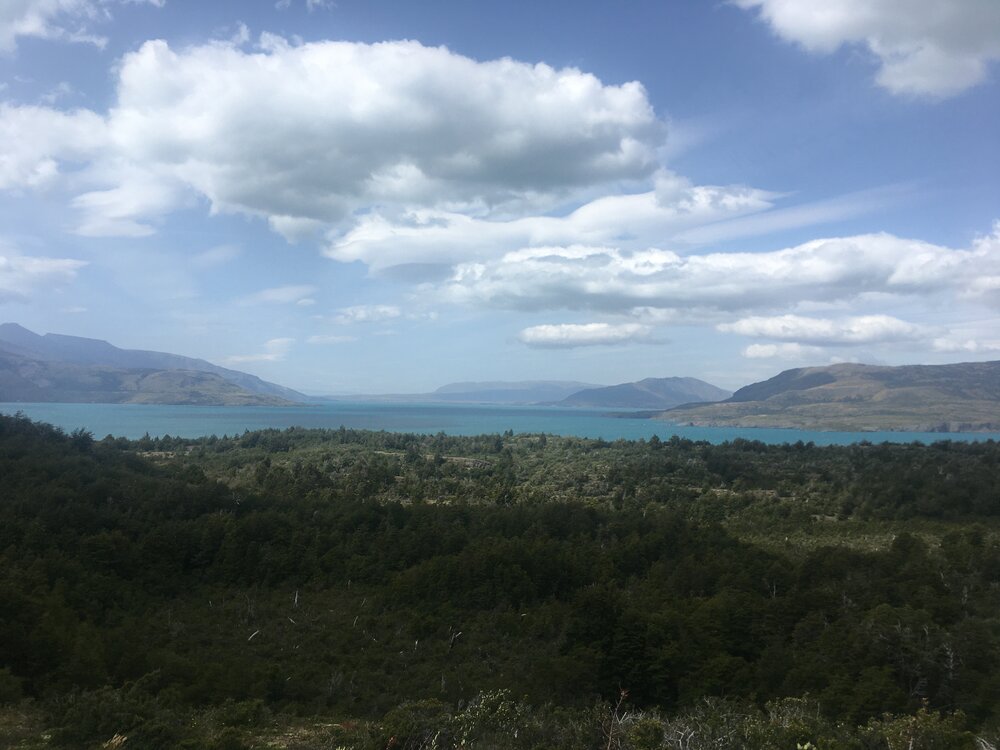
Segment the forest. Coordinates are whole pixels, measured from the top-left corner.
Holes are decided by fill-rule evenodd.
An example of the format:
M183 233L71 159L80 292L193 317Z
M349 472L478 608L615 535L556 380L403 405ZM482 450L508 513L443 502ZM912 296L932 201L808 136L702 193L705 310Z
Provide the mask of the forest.
M995 441L829 446L734 441L717 445L674 438L616 442L511 432L474 437L292 428L204 438L97 438L82 429L71 433L17 415L0 417L0 746L23 748L298 748L498 748L553 749L758 748L883 750L996 747L1000 734L1000 447Z

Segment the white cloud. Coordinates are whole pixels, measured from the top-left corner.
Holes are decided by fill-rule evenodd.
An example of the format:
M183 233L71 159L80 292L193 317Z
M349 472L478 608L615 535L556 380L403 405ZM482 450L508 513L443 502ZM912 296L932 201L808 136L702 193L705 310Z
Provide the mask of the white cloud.
M268 340L264 345L262 352L244 355L233 355L226 358L226 362L235 363L272 362L284 360L295 341L293 338L277 338Z
M886 301L910 295L942 294L949 298L992 303L1000 300L992 287L980 288L975 280L1000 275L1000 228L964 251L883 234L817 240L771 252L730 252L683 256L668 250L626 251L618 248L582 246L534 247L507 253L497 260L459 264L451 278L440 289L428 285L427 290L457 302L527 310L552 309L592 309L620 313L646 307L664 310L768 311L794 308L796 304L872 299L881 294Z
M399 307L388 305L359 305L339 309L333 321L340 324L348 324L382 322L401 317L402 313Z
M294 46L281 37L263 33L257 50L249 53L233 42L218 42L176 50L163 41L150 41L124 57L117 69L117 100L106 116L80 112L92 134L88 173L95 189L77 199L86 233L136 234L151 230L146 220L179 206L185 194L206 198L213 212L236 212L263 217L293 240L348 219L355 210L377 206L384 215L419 208L494 217L512 210L548 209L583 192L648 179L658 167L656 151L665 138L665 124L656 116L642 86L634 81L613 87L582 71L504 59L482 62L410 41L377 43L319 42ZM46 134L69 116L53 109L8 107L0 115L0 128L17 129L6 142L16 144L14 163L40 166L53 175L62 160L84 153L71 132L38 140L20 121L32 117ZM21 167L6 180L9 185L35 185L34 171Z
M111 8L117 4L141 4L145 2L162 8L166 0L4 0L0 5L0 53L10 53L15 51L19 37L28 37L90 43L103 48L106 43L106 38L94 34L89 30L92 24L111 19Z
M518 336L519 340L529 346L541 348L568 348L601 345L618 345L639 342L649 342L651 333L651 327L635 323L618 324L598 323L578 324L539 325L523 329Z
M717 325L718 330L747 336L815 345L852 345L914 340L926 337L927 329L887 315L868 315L834 319L812 318L789 314L780 316L766 317L755 316Z
M157 179L153 176L131 167L121 167L120 174L129 176L122 185L104 190L96 190L82 194L73 199L73 205L83 212L83 220L75 231L81 236L110 237L141 237L155 233L155 226L164 214L180 203L181 196L176 183Z
M0 255L0 303L26 300L37 290L49 293L54 285L72 281L80 269L88 263L79 260L42 257L30 257L9 252Z
M896 94L945 97L954 95L985 81L992 63L1000 59L1000 4L995 0L731 0L743 9L756 9L778 35L801 45L811 52L830 53L845 44L863 44L878 59L880 67L876 79L879 85Z
M465 260L496 257L512 248L546 245L595 244L612 243L626 236L631 244L661 241L693 227L765 210L771 207L772 193L741 186L697 186L678 176L661 170L656 177L654 190L641 193L605 196L590 201L565 216L531 216L503 221L492 220L441 210L415 210L391 219L375 212L362 217L354 228L342 236L333 236L325 252L328 257L345 262L362 261L376 272L412 264L431 264L446 266Z
M0 142L5 145L0 151L0 189L14 189L22 187L37 188L51 182L59 173L60 165L84 163L93 158L106 143L105 121L95 113L85 110L65 112L37 106L18 106L0 103Z
M776 194L742 185L697 185L660 167L657 154L665 139L665 123L657 117L640 83L607 86L589 73L505 59L481 62L414 42L293 44L265 33L253 52L225 40L178 50L154 40L125 56L117 69L117 100L108 113L0 105L0 136L14 148L0 158L0 189L30 188L52 183L62 173L81 217L76 232L85 236L150 236L168 213L203 199L213 212L237 212L261 217L291 242L326 235L325 255L343 262L363 261L371 270L417 281L446 278L456 263L495 258L513 248L541 245L617 245L645 248L706 225L769 210Z
M933 340L933 349L938 352L955 353L966 353L971 354L1000 352L1000 339L984 339L964 338L954 335L944 336Z
M301 304L303 300L307 299L319 289L315 286L309 285L287 285L262 290L241 299L240 303L244 305L275 304Z
M794 343L782 343L780 344L753 344L745 348L742 353L744 357L752 359L769 359L800 360L813 359L824 353L822 348Z

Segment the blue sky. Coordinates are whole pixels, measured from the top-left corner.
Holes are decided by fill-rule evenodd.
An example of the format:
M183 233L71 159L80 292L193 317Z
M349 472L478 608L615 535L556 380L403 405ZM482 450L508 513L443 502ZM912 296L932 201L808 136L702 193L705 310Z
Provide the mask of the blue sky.
M496 3L383 1L4 0L0 5L0 318L37 330L103 338L119 345L201 357L313 393L417 392L458 380L568 379L608 384L654 376L695 376L732 389L791 367L847 361L893 364L1000 359L1000 4L994 0L779 0Z

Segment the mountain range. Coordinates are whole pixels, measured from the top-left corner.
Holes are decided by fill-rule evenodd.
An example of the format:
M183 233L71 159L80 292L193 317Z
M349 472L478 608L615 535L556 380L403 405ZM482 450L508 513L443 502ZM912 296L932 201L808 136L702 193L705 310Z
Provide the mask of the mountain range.
M309 401L308 397L291 389L265 381L255 376L215 365L204 360L155 351L120 349L103 340L49 333L39 335L15 323L0 324L0 401L19 402L159 403L170 404L253 405L287 405Z
M666 409L674 406L695 402L714 402L730 397L731 393L699 379L688 377L669 377L665 378L647 378L640 381L611 386L590 388L576 392L560 401L559 405L568 406L651 409Z
M857 431L890 430L947 432L960 431L1000 431L1000 361L935 365L879 366L857 364L843 364L787 370L770 379L741 388L725 401L709 404L688 404L660 413L657 417L677 423L711 426L780 427L819 430Z
M343 395L328 397L334 400L391 402L453 403L526 405L559 401L572 394L584 389L599 387L592 384L573 381L530 380L522 381L457 382L444 385L432 392L418 393Z
M684 403L721 400L732 394L696 378L678 377L648 378L641 381L610 386L604 386L574 381L551 381L543 380L521 381L458 382L445 385L430 393L388 394L331 397L340 399L366 401L453 403L563 406L567 407L665 409Z
M882 366L847 364L792 369L731 393L700 380L687 377L650 378L606 387L577 381L499 381L450 383L431 393L343 397L353 400L499 404L539 404L577 407L648 410L650 416L681 424L856 431L896 430L915 431L1000 431L1000 361L941 365ZM0 402L63 402L231 405L235 406L288 405L322 401L240 371L228 369L200 359L156 351L122 349L102 340L49 333L41 336L15 323L0 324Z

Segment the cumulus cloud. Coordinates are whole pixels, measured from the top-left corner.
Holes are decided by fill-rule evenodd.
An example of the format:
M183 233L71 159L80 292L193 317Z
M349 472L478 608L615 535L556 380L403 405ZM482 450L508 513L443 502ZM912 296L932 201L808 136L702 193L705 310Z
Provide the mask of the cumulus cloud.
M302 304L304 300L309 300L306 304L312 304L311 295L318 291L317 287L310 285L288 285L261 290L245 297L240 300L241 304L248 305L271 304Z
M71 259L40 257L28 257L0 249L0 303L27 300L35 290L50 291L54 285L72 281L80 269L88 264L84 261Z
M383 214L420 208L482 216L549 208L582 192L651 178L666 131L639 82L607 86L590 73L504 59L483 62L411 41L377 43L321 42L297 45L265 33L255 51L227 41L173 50L165 41L150 41L125 56L117 68L117 101L105 116L91 112L66 115L54 109L11 107L0 113L0 127L13 132L15 170L7 167L9 185L31 185L90 146L89 175L95 189L77 199L86 233L137 234L148 218L176 208L186 194L206 198L213 212L237 212L266 218L274 229L294 239L349 218L355 210L377 206ZM80 121L90 130L82 148L69 128ZM38 124L43 136L31 136Z
M652 329L648 326L635 323L616 324L602 323L539 325L523 329L518 336L519 340L529 346L540 348L569 348L602 345L618 345L637 342L649 342Z
M275 338L266 341L263 347L263 351L253 354L237 355L233 355L226 358L227 362L236 364L241 363L264 362L274 362L284 360L295 341L293 338Z
M137 4L146 2L161 8L166 0L5 0L0 5L0 53L10 53L15 51L19 37L30 37L90 43L103 48L107 39L90 31L94 23L110 20L112 6L127 3Z
M945 97L954 95L982 82L987 78L991 64L1000 58L1000 2L989 0L732 0L743 9L756 9L778 35L813 52L830 53L845 44L863 44L879 61L876 83L895 94Z
M529 248L507 253L495 260L460 264L440 292L453 301L524 310L557 309L592 309L623 314L637 308L684 311L694 309L730 312L787 309L801 302L838 302L879 295L895 298L908 295L942 293L954 298L994 300L994 289L977 287L976 280L1000 275L1000 230L975 242L970 250L958 250L883 233L817 240L773 252L732 252L682 256L670 250L627 251L612 247L570 246Z
M717 325L718 330L746 336L825 346L868 344L913 340L925 337L927 333L923 327L886 315L868 315L834 319L812 318L789 314L770 317L755 316Z
M341 324L348 324L382 322L401 317L402 313L399 307L388 305L358 305L340 309L334 317L334 322Z

